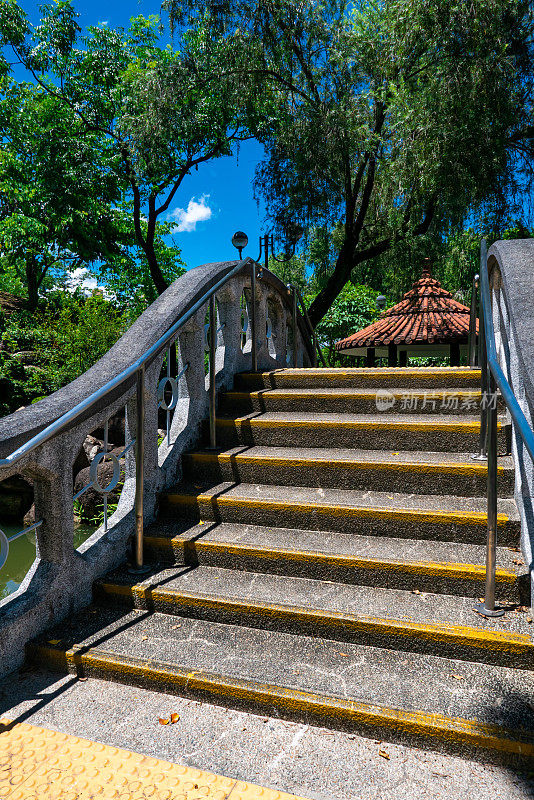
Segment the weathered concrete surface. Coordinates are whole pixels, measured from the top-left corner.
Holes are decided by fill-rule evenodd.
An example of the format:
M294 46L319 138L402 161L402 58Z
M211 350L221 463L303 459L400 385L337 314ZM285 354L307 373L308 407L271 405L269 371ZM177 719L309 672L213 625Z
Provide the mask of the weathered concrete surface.
M477 452L480 432L480 417L464 415L448 415L443 418L425 414L330 414L326 410L322 413L307 412L275 412L255 413L236 418L217 416L217 435L220 446L255 445L281 447L323 447L395 450ZM507 440L503 418L498 431L499 453L506 454Z
M365 388L356 389L348 386L344 388L302 388L262 389L255 391L229 391L222 394L220 400L220 412L229 416L236 413L247 414L256 411L299 411L323 413L327 411L333 413L358 414L376 414L378 409L381 414L410 413L416 411L430 415L473 414L479 410L481 394L480 389L430 389L390 388L381 390Z
M259 525L292 528L306 527L312 530L328 530L357 535L378 535L483 544L486 540L486 502L483 497L469 498L446 495L418 495L392 492L363 491L344 489L280 486L225 482L215 485L183 484L160 496L160 506L167 516L177 517L189 514L205 520L246 523L252 518ZM502 498L499 502L498 538L501 545L517 545L519 536L519 519L514 500Z
M300 609L329 612L390 620L399 620L424 624L441 623L453 626L465 626L492 632L513 632L530 635L533 626L527 622L528 613L511 611L496 622L487 619L473 611L473 598L429 593L416 594L412 591L374 586L353 585L285 575L262 574L236 569L226 569L219 567L185 565L157 570L143 581L137 581L123 568L107 575L100 583L106 585L138 586L144 591L150 605L150 589L204 596L216 596L222 607L213 610L214 619L223 614L223 601L233 599L252 604L272 604ZM264 625L276 629L283 629L283 619L275 618L262 620ZM170 606L167 613L180 613L180 608ZM439 648L439 636L431 643L430 648ZM240 614L235 611L236 622Z
M470 453L443 453L414 451L364 450L339 448L238 446L222 452L197 451L184 456L184 477L194 482L210 479L215 483L232 480L236 482L354 489L359 490L396 491L401 480L404 493L435 494L437 484L440 494L479 497L485 495L487 484L487 465L473 460ZM501 457L498 464L499 492L501 497L512 497L515 480L511 458Z
M49 632L50 642L60 640L58 647L66 649L73 647L83 652L88 648L124 656L180 666L185 670L209 672L346 699L352 699L415 712L443 714L448 717L458 717L534 734L534 716L530 711L534 698L534 673L490 664L468 662L458 659L370 646L307 635L299 635L177 615L95 606ZM129 683L129 673L113 673L118 681Z
M264 527L254 525L207 522L189 525L183 520L161 520L148 529L145 544L150 558L155 562L212 566L325 580L400 589L419 590L478 598L484 587L486 546L418 539L413 540L390 537L347 535L333 532ZM516 548L497 547L497 598L518 599L518 583L509 584L509 575L515 575L522 586L526 570ZM506 580L501 580L501 572L506 573Z
M12 677L0 687L0 709L3 716L184 764L301 795L312 800L459 800L470 796L498 800L530 800L534 795L534 779L531 774L454 757L311 726L237 711L132 687L91 679L80 683L76 678L35 670L29 670ZM168 717L171 712L179 713L181 719L175 726L158 725L158 717Z
M480 371L467 368L431 367L426 368L372 368L284 369L254 375L250 373L239 375L235 388L241 391L248 391L266 388L340 388L347 387L354 388L375 387L414 388L418 390L439 388L468 387L476 389L480 388Z

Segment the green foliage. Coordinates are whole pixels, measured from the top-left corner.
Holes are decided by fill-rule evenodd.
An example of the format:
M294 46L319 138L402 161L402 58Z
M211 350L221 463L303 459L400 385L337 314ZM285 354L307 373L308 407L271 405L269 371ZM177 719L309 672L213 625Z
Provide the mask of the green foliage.
M120 237L113 205L120 199L123 188L112 168L110 146L98 136L87 132L77 115L40 87L16 83L6 78L0 100L0 132L3 142L0 160L0 274L7 277L2 282L6 290L17 291L28 298L31 309L36 307L39 292L50 286L67 271L98 259L112 258L117 254Z
M0 364L0 415L6 414L48 395L73 380L88 369L109 350L128 326L131 320L128 314L121 311L98 292L87 298L80 293L72 295L67 292L55 291L48 295L48 303L36 312L14 312L4 319L1 335Z
M380 313L375 302L379 292L373 290L368 287L349 283L343 289L317 327L316 331L320 345L325 348L329 366L335 366L337 358L342 364L344 359L339 359L334 348L335 343L356 331L367 326L377 319Z
M533 22L529 4L523 0L444 0L434 4L424 0L358 0L349 4L344 0L253 0L229 0L209 4L205 23L233 38L238 34L251 69L263 75L269 100L269 119L256 133L267 153L257 173L256 189L267 201L271 217L282 231L295 218L327 231L340 231L325 282L309 309L312 322L319 322L358 266L430 232L443 237L486 204L510 206L517 198L520 163L530 168L534 152L531 120L533 71L531 42ZM200 14L196 1L166 2L178 25Z
M186 177L203 162L232 153L232 143L248 136L250 127L261 128L261 117L256 107L265 105L262 93L254 91L256 83L251 77L245 84L240 76L244 56L235 38L217 35L206 27L202 15L193 28L183 31L179 49L159 47L159 18L132 18L129 30L110 28L104 25L92 27L84 34L79 27L73 3L68 0L42 6L40 24L32 25L14 0L0 4L0 32L18 62L62 111L67 127L74 118L73 132L101 147L103 155L99 162L106 165L106 177L122 187L121 200L127 200L132 220L130 233L147 264L143 279L148 272L158 295L167 288L170 251L165 251L158 225L167 213ZM139 262L135 263L133 281L139 280ZM114 242L114 237L107 235L105 241ZM129 266L122 257L122 268ZM101 257L108 261L111 253Z

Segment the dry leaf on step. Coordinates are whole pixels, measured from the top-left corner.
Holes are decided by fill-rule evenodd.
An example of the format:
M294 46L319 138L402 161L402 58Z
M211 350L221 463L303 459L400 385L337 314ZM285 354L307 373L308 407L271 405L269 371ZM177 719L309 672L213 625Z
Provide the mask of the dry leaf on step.
M390 756L387 752L383 750L379 750L379 755L385 759L388 760L390 760Z
M180 718L179 714L177 713L172 713L170 717L170 720L172 724L175 724Z
M159 724L164 725L168 725L170 722L170 720L166 718L159 718Z

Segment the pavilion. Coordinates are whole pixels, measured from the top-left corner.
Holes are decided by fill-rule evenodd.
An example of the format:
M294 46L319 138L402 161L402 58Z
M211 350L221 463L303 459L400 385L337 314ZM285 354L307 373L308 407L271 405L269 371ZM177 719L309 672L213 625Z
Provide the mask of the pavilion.
M450 366L459 366L462 352L467 351L470 319L470 309L458 301L433 278L427 261L423 267L422 276L403 297L399 303L384 311L374 323L337 342L335 346L338 353L349 356L365 356L367 366L374 366L377 358L387 357L389 366L407 366L408 355L429 356L450 355Z

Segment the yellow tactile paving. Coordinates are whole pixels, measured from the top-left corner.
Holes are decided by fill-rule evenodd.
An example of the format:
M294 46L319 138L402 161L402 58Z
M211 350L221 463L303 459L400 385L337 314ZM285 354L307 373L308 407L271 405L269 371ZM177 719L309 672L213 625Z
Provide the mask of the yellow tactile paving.
M23 723L12 723L4 718L0 723L0 800L97 800L207 800L305 800L292 795L142 755L128 751Z

